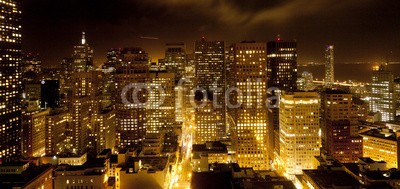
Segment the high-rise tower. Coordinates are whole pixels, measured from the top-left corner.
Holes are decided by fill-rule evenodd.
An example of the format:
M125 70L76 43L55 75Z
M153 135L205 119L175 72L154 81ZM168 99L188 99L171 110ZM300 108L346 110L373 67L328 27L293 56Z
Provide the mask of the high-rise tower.
M395 115L396 111L396 103L394 89L394 77L392 72L387 69L387 65L381 65L373 68L372 77L371 88L370 111L375 112L379 112L380 114L381 121L389 121L394 120Z
M272 149L267 148L268 141L267 112L267 108L265 104L266 100L266 88L267 84L266 73L266 43L251 42L235 43L232 48L234 59L231 66L231 77L230 86L238 89L241 93L232 92L229 101L234 106L240 107L233 107L229 103L228 110L230 119L234 120L235 124L230 130L233 136L233 141L235 141L235 147L237 156L237 160L240 165L246 167L252 167L256 170L265 170L269 169L269 164L268 151Z
M167 70L167 72L176 74L175 75L175 81L176 83L183 77L185 69L186 58L185 45L184 43L169 43L167 44L166 44L164 64Z
M274 150L275 154L279 155L280 152L279 147L279 113L278 104L279 102L276 97L284 91L293 91L297 90L297 45L296 41L284 41L278 36L275 41L271 41L267 43L267 76L268 98L269 96L271 106L269 107L268 111L269 143L269 148ZM274 156L271 153L270 156ZM272 159L275 157L271 157Z
M147 102L147 96L144 89L134 84L145 84L149 78L149 58L147 53L142 48L133 48L125 48L120 50L119 56L122 62L116 66L115 85L116 83L116 120L117 142L117 146L122 148L139 144L144 139L146 132L145 124L146 122L146 106L141 103Z
M93 68L93 50L86 41L86 39L85 32L82 32L82 35L81 44L74 46L74 50L73 57L74 61L73 66L75 72L79 72L92 70Z
M226 134L225 117L225 94L224 96L225 88L225 47L223 41L207 41L204 37L200 41L196 41L195 44L196 85L210 95L209 99L213 98L212 99L216 102L212 104L217 116L216 118L217 136L219 138L223 138Z
M326 49L325 50L325 86L328 87L333 85L334 83L334 46L332 45L327 45Z
M0 2L2 20L0 18L0 26L1 30L0 41L0 81L1 85L0 90L0 163L6 161L11 157L20 154L21 111L21 51L21 14L19 1L13 0L4 0Z
M297 88L297 45L296 41L285 41L278 37L275 41L271 41L267 43L267 67L268 87L276 87L280 89L280 91L295 91Z
M278 165L281 165L286 176L292 179L297 174L302 174L302 169L314 169L313 160L314 156L318 156L320 153L319 117L320 107L320 98L317 92L296 92L292 93L284 94L280 96L279 113L279 120L280 128L279 132L280 138L279 142L280 144L280 153L277 159Z

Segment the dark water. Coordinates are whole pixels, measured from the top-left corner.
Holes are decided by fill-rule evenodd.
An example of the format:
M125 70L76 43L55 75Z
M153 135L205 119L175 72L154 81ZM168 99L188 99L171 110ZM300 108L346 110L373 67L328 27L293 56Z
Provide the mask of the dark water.
M335 80L343 81L354 80L352 81L366 82L370 82L371 78L372 68L379 64L336 64L335 67ZM320 80L324 78L324 71L325 67L323 65L320 65L316 66L299 66L298 69L299 73L303 73L301 72L306 71L313 73L314 79L316 79ZM400 77L400 64L389 64L388 69L394 73L395 77Z

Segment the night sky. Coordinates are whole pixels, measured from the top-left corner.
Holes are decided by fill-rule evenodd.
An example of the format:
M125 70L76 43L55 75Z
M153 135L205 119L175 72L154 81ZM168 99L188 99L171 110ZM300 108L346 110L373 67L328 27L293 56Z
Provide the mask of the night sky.
M325 44L334 44L336 49L336 63L355 62L400 61L400 0L394 0L246 0L23 0L23 47L25 51L39 53L45 65L58 65L62 58L71 55L75 44L80 42L81 32L86 30L88 43L94 48L96 66L104 63L107 49L134 46L139 46L149 53L154 61L163 57L164 44L168 42L185 42L190 52L193 47L193 42L203 36L210 40L224 40L228 44L244 40L269 41L274 39L276 35L280 34L281 38L290 40L296 39L298 43L298 58L300 64L311 62L322 62ZM159 39L144 39L140 37L154 37Z

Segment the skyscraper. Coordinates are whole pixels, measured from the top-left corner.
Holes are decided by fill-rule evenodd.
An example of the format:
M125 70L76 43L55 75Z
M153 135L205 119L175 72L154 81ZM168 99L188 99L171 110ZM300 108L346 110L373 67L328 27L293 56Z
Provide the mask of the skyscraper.
M165 58L161 61L159 61L159 66L164 67L165 67L167 72L175 74L175 84L179 84L178 83L180 79L185 78L186 55L186 48L184 43L167 43L165 49ZM177 122L183 122L183 110L184 104L183 106L184 100L185 100L183 96L184 94L184 88L181 86L176 86L175 90L177 95L175 96L176 98L175 112Z
M69 116L68 112L64 111L60 111L54 110L55 111L50 111L50 114L46 116L46 125L45 142L46 148L45 146L45 151L46 155L55 155L60 153L63 152L67 145L66 130L69 120Z
M218 115L216 111L213 107L213 103L210 99L204 98L206 99L196 99L196 103L198 104L195 111L195 122L196 120L195 136L194 140L196 144L200 144L204 143L208 141L214 141L218 139L217 133L217 119L216 119ZM203 104L205 105L200 105Z
M107 60L102 67L104 77L103 78L104 82L103 83L102 93L103 99L103 107L114 106L116 100L115 96L117 96L116 89L115 81L116 67L120 64L122 60L120 56L121 50L119 49L111 49L107 51Z
M77 153L85 152L86 148L91 146L89 139L89 133L93 132L93 127L99 111L101 103L98 96L99 92L101 77L101 72L97 71L90 71L88 72L79 72L73 73L71 79L73 84L72 89L72 96L69 108L71 114L72 122L70 126L71 138L71 142L73 151Z
M198 87L212 95L212 99L216 102L213 106L218 116L216 117L217 125L217 135L220 139L226 135L225 110L225 94L224 96L225 88L225 47L223 41L207 41L204 37L200 41L196 41L195 44L196 84Z
M21 109L21 95L22 91L21 76L21 16L20 6L19 1L13 0L5 0L0 2L2 20L0 19L1 34L0 37L0 81L1 85L0 92L0 165L3 160L7 161L11 157L20 154Z
M96 133L95 137L97 153L100 153L102 150L107 149L114 149L116 140L115 115L115 110L109 110L111 109L107 110L103 110L99 112L98 119L96 120L93 133Z
M295 91L297 88L296 82L297 80L297 45L296 41L285 41L278 37L275 41L271 41L267 43L267 67L268 87L276 87L280 89L280 91Z
M135 84L146 83L149 77L149 58L147 53L142 48L125 48L121 50L120 55L121 63L116 66L116 70L115 81L117 90L116 103L116 124L118 147L133 146L140 143L144 139L146 130L145 127L146 117L146 106L139 104L147 101L147 96L140 88L136 88ZM139 102L134 101L135 96ZM137 93L133 94L135 88Z
M394 77L391 71L387 70L387 65L383 65L373 67L371 87L370 102L370 111L375 112L379 112L381 117L380 116L381 121L390 121L394 120L396 111L396 100L394 90Z
M313 164L313 160L314 156L318 156L320 153L319 119L320 105L320 98L317 92L296 92L292 93L284 94L280 96L279 113L279 120L280 128L279 132L280 138L280 153L277 159L279 166L282 166L284 175L293 179L295 174L302 174L302 169L314 169Z
M234 92L228 100L234 105L241 105L238 107L232 107L228 106L229 117L237 124L230 129L235 143L235 147L237 156L237 160L240 166L247 167L252 167L256 170L265 170L269 169L269 162L268 153L271 149L267 149L268 141L267 113L266 100L266 89L267 85L266 70L266 43L251 42L235 43L232 47L234 58L231 67L231 75L232 81L230 86L238 88L242 94Z
M82 32L82 35L81 44L74 46L74 50L73 57L74 61L73 66L75 72L88 71L92 70L93 68L93 51L92 49L86 41L85 32Z
M37 109L31 112L23 112L22 133L22 147L23 155L27 157L40 157L45 155L45 147L46 121L46 117L49 113L51 109L43 110Z
M164 62L163 63L169 73L174 73L175 77L176 83L183 77L185 69L186 57L186 51L185 44L183 43L167 43L166 45Z
M272 97L277 96L282 92L295 91L297 88L297 45L296 41L284 41L278 36L275 41L271 41L267 43L267 76L268 98L273 99L268 102L272 105L268 110L268 116L269 144L268 144L270 149L274 149L274 153L279 155L280 151L279 144L279 112L278 105L279 101ZM271 157L269 158L273 159L276 157ZM270 156L273 156L272 151Z
M343 163L355 163L362 154L362 137L358 136L357 132L358 130L358 119L356 111L353 107L353 101L352 94L341 90L332 90L328 89L321 93L321 115L322 145L328 154L333 156L337 160Z
M160 70L156 71L150 71L148 84L149 88L148 97L148 101L146 107L146 133L160 133L164 131L167 132L172 132L175 121L175 93L174 89L175 85L175 73L168 73L164 70Z
M40 100L41 100L40 106L43 108L56 108L60 106L60 85L59 80L42 80L41 83L41 96Z
M329 87L333 85L334 83L334 46L332 45L327 45L326 49L325 50L325 87Z

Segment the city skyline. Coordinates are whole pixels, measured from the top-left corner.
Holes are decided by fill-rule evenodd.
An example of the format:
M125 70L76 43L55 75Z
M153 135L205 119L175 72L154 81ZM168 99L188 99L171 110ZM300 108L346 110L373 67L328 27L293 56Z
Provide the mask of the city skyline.
M399 10L400 3L370 0L337 2L333 0L287 0L274 2L262 0L245 1L235 0L145 0L84 0L55 1L43 0L0 0L0 188L41 189L263 189L320 189L325 188L378 189L400 189L400 69Z
M177 42L185 42L188 48L194 48L193 42L204 36L209 40L224 40L227 45L245 40L268 41L279 33L284 39L291 40L296 39L299 44L299 64L310 62L324 62L323 49L326 44L333 44L336 48L336 63L353 62L366 62L399 61L400 36L396 31L400 26L397 19L400 13L396 10L400 7L396 1L376 1L368 0L361 3L355 0L338 3L330 0L326 0L315 2L307 2L303 0L275 2L254 1L243 3L239 1L220 1L208 0L202 3L197 3L183 0L169 1L67 1L23 1L23 21L24 27L23 34L24 50L41 53L45 65L54 65L60 63L62 58L70 55L69 47L76 44L81 31L87 31L88 40L93 45L95 65L99 65L105 62L105 52L109 49L130 46L139 46L148 51L154 62L163 57L164 43Z

